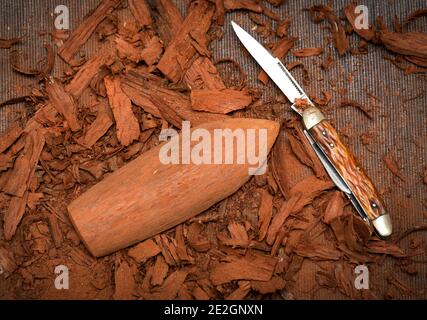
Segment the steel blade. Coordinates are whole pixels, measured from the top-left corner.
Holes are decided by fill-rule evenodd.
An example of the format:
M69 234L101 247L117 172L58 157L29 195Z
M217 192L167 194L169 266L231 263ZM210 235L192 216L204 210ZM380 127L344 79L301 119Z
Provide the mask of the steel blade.
M308 98L306 94L279 59L275 57L247 32L232 20L231 24L237 36L248 51L267 74L292 103L298 98Z

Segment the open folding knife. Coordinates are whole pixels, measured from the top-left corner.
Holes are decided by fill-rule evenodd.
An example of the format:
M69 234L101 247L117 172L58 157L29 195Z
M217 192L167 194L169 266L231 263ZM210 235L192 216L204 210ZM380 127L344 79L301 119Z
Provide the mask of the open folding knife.
M337 132L327 120L318 108L312 103L303 90L278 58L274 57L257 41L243 29L234 22L232 22L233 29L240 40L252 56L280 89L293 104L291 108L301 116L305 128L304 133L332 180L341 191L345 193L359 214L367 223L372 225L376 233L382 237L388 237L392 232L392 226L390 216L386 212L383 204L372 182L362 169L358 165L354 157L348 148L342 143ZM304 106L296 102L302 99L308 103Z

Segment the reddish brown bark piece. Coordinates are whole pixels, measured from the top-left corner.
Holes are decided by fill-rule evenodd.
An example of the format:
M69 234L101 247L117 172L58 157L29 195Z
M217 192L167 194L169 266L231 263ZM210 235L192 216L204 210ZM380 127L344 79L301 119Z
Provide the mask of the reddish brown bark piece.
M315 261L332 260L340 260L342 257L342 253L334 248L328 246L322 243L312 243L308 244L304 243L299 243L294 251L297 255L308 258Z
M326 224L330 224L331 221L336 218L342 216L344 212L343 211L345 204L345 202L341 192L339 191L335 191L332 196L326 208L324 213L323 220Z
M63 85L57 80L51 80L46 85L46 92L48 96L51 105L64 117L67 122L67 125L70 127L71 131L77 131L81 129L79 122L77 118L77 108L72 96L67 92L65 90Z
M372 41L375 35L375 30L372 26L367 29L359 28L355 23L355 21L357 17L356 12L355 14L356 3L351 3L345 7L344 12L347 19L351 25L354 31L361 37L367 41Z
M301 48L303 49L295 50L292 53L292 54L297 57L304 57L317 56L323 53L323 48Z
M153 268L153 273L151 277L151 284L154 286L161 285L163 282L168 272L169 268L168 264L166 263L164 258L160 255L158 255L156 259L156 261Z
M294 45L297 39L298 38L292 37L288 38L283 38L273 45L273 47L271 51L273 56L277 57L279 59L283 59L288 52ZM269 79L268 75L262 70L258 75L258 79L265 85L268 83L268 79Z
M236 222L231 222L227 227L230 233L231 237L232 238L224 237L220 236L222 235L218 235L218 238L226 245L236 247L247 247L249 244L249 240L247 232L244 226L243 225Z
M124 83L126 92L136 101L144 106L148 110L152 110L159 113L161 117L178 128L181 128L182 121L186 120L190 121L192 126L196 126L209 121L224 120L229 117L222 114L216 114L205 112L194 111L191 107L190 99L185 95L176 91L163 88L146 81L140 77L137 73L133 73L132 75L125 78ZM147 98L149 102L147 104Z
M283 19L285 20L280 21L277 25L276 29L276 33L278 37L282 38L288 35L288 30L290 26L291 20L288 18Z
M267 2L268 2L274 6L279 6L284 3L285 0L267 0Z
M317 23L322 21L326 19L330 25L330 30L332 34L334 40L335 46L338 51L339 55L344 55L348 49L349 45L348 39L346 35L345 29L340 20L337 16L333 11L331 7L327 5L315 5L309 9L311 14L312 20Z
M115 290L113 295L113 299L118 300L127 300L134 299L135 289L135 282L134 275L138 273L137 268L133 265L129 265L124 259L118 263L118 267L116 267L115 274L114 282L115 286Z
M155 238L157 243L161 249L162 254L165 259L166 263L171 266L175 266L179 263L179 259L175 246L169 237L163 234L159 235L156 235Z
M250 283L252 290L256 291L262 294L274 293L275 292L284 288L286 284L286 283L285 279L280 276L274 276L268 281L251 281Z
M124 39L122 36L117 36L115 39L116 49L117 47L118 56L122 59L127 59L132 62L137 63L143 60L142 56L142 52L141 48L137 47Z
M64 44L60 47L59 54L63 60L70 64L75 64L74 60L74 56L78 51L83 44L85 43L95 30L99 23L121 3L121 0L103 0L91 14L73 31L71 35Z
M278 183L280 190L285 198L285 199L289 199L290 185L291 177L295 172L298 165L302 166L292 151L288 142L285 138L285 134L282 132L279 136L272 153L272 172L275 179Z
M81 127L78 120L77 115L77 108L73 98L70 94L66 92L62 84L58 80L54 79L46 84L46 90L50 103L65 119L69 127L73 131L78 131Z
M399 18L398 18L396 14L393 19L393 27L395 32L403 33L401 32L403 32L402 25Z
M70 83L65 86L65 91L71 94L74 98L78 99L86 88L88 87L91 81L98 73L103 65L111 58L111 52L105 49L100 51L93 57L86 62L79 70L74 76Z
M22 197L26 191L34 174L36 165L37 165L42 150L45 143L44 132L40 129L32 132L26 136L24 150L20 154L16 161L13 169L10 173L8 180L3 188L3 191L11 195Z
M14 122L10 128L4 133L0 135L0 153L4 152L7 149L20 137L23 131L23 130L19 124L20 123Z
M166 45L170 43L176 34L180 29L183 22L183 19L178 9L175 5L172 0L159 0L154 2L159 15L156 18L156 25L160 36L163 41Z
M294 212L294 208L300 200L301 194L291 195L290 199L285 202L274 217L268 229L267 234L266 242L270 245L274 244L282 226L285 222L289 215Z
M0 244L0 270L3 272L0 272L0 276L8 277L16 270L17 266L12 251L7 249L3 246L5 245Z
M122 88L125 93L134 104L156 117L161 118L161 114L158 108L151 100L150 95L144 92L145 88L143 84L134 77L132 77L131 73L122 80Z
M150 9L146 2L146 0L128 0L128 3L130 10L132 14L139 23L141 27L148 26L152 24L153 22L151 16Z
M26 191L22 197L15 196L14 195L10 201L8 209L5 214L4 219L4 238L7 240L11 240L15 233L18 225L20 222L25 212L28 196L28 191Z
M192 60L194 60L184 74L184 80L190 89L200 89L204 88L211 89L219 89L226 88L216 68L212 62L208 57L200 56ZM169 44L170 42L181 28L183 21L182 17L174 4L169 0L161 0L163 1L156 2L161 18L158 22L159 33L161 34L162 39L165 44Z
M274 217L268 230L267 235L267 243L271 245L273 244L281 227L291 213L297 213L303 209L307 204L311 203L314 199L320 195L326 190L333 188L334 186L333 182L329 180L324 180L318 179L314 176L309 176L294 186L290 191L290 199L283 204L279 211Z
M325 70L329 69L329 68L333 63L334 62L333 58L329 55L321 64L321 68Z
M184 80L191 90L198 89L209 89L213 90L218 89L225 89L225 86L216 68L209 58L201 56L195 60L185 74Z
M268 281L272 276L277 260L276 258L251 252L248 252L244 257L238 258L232 257L231 262L223 262L216 265L213 269L210 275L210 279L214 285L220 285L235 280L253 280Z
M369 253L380 254L385 254L390 255L397 258L402 258L407 257L405 253L400 247L395 244L391 244L384 241L371 241L367 246L367 248Z
M422 67L427 67L427 59L425 59L413 56L405 56L405 59L412 63Z
M263 189L261 195L261 202L260 207L258 212L259 220L259 234L258 238L260 242L261 241L265 238L267 231L269 225L271 220L273 207L272 203L273 199L273 198L267 190Z
M220 90L215 90L203 89L201 90L192 90L190 95L191 101L192 109L199 111L205 111L215 113L219 113L224 114L247 107L252 101L251 95L245 90L224 89Z
M210 26L213 13L213 7L206 1L202 0L194 4L191 11L187 16L178 32L168 46L157 66L160 71L164 74L173 82L177 82L183 78L185 72L191 65L193 59L199 50L199 46L205 48L207 40L206 37L206 33Z
M183 232L183 225L181 224L176 227L175 235L176 247L177 254L180 260L185 261L190 261L188 262L194 261L192 257L188 255Z
M9 49L15 44L19 43L21 40L21 38L14 38L12 39L0 39L0 48L3 49Z
M387 33L382 33L380 38L382 42L386 47L388 49L394 52L399 54L413 56L425 59L427 58L427 33L417 32L397 33L399 32L389 32Z
M95 33L99 41L103 41L108 37L116 33L117 34L119 21L117 16L113 14L109 14L96 28Z
M62 232L59 226L57 217L54 214L51 213L47 214L47 215L49 223L50 231L55 247L57 248L61 247L63 241L63 237ZM31 194L29 194L28 203L30 199Z
M364 257L358 253L365 251L365 245L369 239L372 231L367 223L356 215L350 213L339 216L335 218L330 221L330 225L337 239L340 244L340 249L348 255L356 257L356 260L363 261L369 256ZM344 243L346 248L343 248L343 244Z
M352 266L346 263L340 263L335 265L334 275L335 275L336 280L338 288L343 294L353 299L355 295L356 290L353 279L354 269Z
M121 85L121 81L119 77L111 78L113 77L106 77L104 81L111 109L112 109L117 129L117 138L123 146L127 146L139 137L140 131L139 123L134 114L131 107L131 101L122 90Z
M420 8L422 9L418 9L408 15L409 16L405 19L405 23L408 23L410 21L423 16L426 15L427 15L427 8Z
M244 299L251 289L251 282L249 281L239 281L239 285L237 289L235 290L229 295L224 299L226 300L240 300Z
M12 167L13 167L14 158L12 154L8 153L4 154L0 154L0 172L4 171Z
M153 241L153 240L149 239L142 242L132 248L128 250L128 255L134 259L139 263L143 263L150 258L160 253L161 251L160 247Z
M27 133L31 132L44 126L54 125L57 121L58 112L53 106L51 103L46 103L40 107L32 118L28 120L24 129L24 132Z
M192 294L196 300L209 300L210 298L209 296L200 286L196 285L192 292Z
M252 0L224 0L224 6L226 10L237 10L241 9L255 12L259 13L263 12L263 7L256 2Z
M195 297L191 294L187 284L185 282L179 290L176 299L179 300L193 300L194 298Z
M90 124L85 133L82 137L78 139L79 143L89 148L93 146L107 131L113 123L113 118L109 107L106 101L100 101L97 106L97 115L95 120Z
M187 96L175 91L158 88L157 90L153 88L151 92L151 100L157 107L160 111L162 117L170 123L181 129L182 121L186 120L190 122L192 126L197 126L204 123L221 120L224 120L228 118L226 115L195 111L191 107L191 103Z
M189 226L187 236L188 241L192 248L193 248L197 251L202 252L204 252L210 249L211 245L209 241L209 240L202 236L201 231L202 233L202 227L200 223L194 222Z
M155 288L149 293L143 293L142 295L144 299L151 300L171 300L175 298L177 294L184 282L186 278L188 273L183 270L177 270L168 276L168 277L160 287Z
M142 51L141 53L141 57L148 66L150 66L154 64L159 60L161 55L163 51L163 45L160 40L157 36L153 36L148 42L146 46Z

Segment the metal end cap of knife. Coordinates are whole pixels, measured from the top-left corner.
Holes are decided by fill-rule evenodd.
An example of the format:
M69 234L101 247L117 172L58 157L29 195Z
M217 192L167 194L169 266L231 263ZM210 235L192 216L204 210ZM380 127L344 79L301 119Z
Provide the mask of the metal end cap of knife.
M302 115L304 125L307 130L311 129L313 127L318 124L325 119L325 118L321 111L317 108L313 106L314 107L310 107L305 110L304 111Z
M382 237L387 237L391 235L392 231L392 226L391 219L388 213L384 215L381 215L381 216L372 221L372 223L377 233Z

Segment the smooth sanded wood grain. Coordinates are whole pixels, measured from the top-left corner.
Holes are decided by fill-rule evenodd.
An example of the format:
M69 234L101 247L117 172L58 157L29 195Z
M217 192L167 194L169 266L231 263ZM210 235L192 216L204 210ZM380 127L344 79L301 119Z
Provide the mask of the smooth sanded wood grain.
M74 225L90 252L95 256L102 256L146 239L179 224L209 208L214 204L235 192L250 178L248 169L255 167L246 161L245 164L163 164L158 157L162 144L147 152L118 170L90 189L75 200L68 206L69 214ZM273 121L257 119L228 119L226 120L207 123L197 127L207 129L213 135L213 129L241 129L245 131L249 129L267 129L267 151L270 150L279 132L279 124ZM258 140L256 139L255 150L258 150Z

